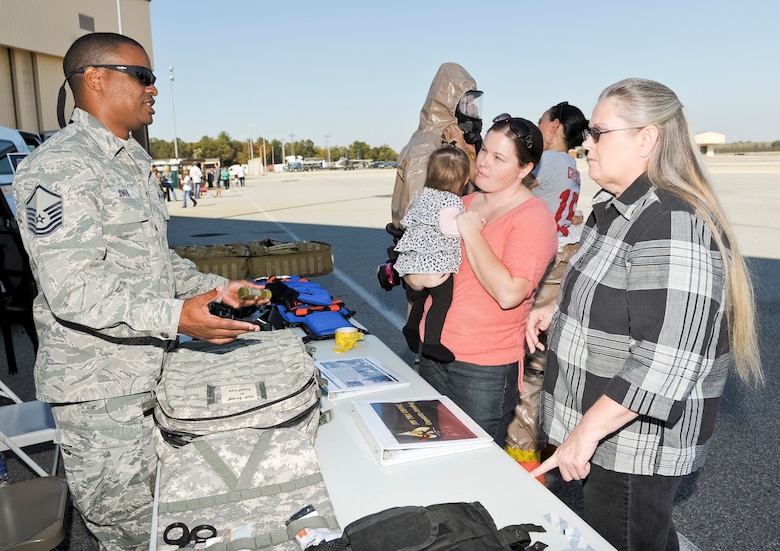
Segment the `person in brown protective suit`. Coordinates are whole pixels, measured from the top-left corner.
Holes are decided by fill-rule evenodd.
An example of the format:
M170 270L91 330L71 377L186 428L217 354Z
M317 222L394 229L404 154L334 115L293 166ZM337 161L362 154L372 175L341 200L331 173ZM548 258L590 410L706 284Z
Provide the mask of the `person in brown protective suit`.
M471 160L471 180L476 170L475 159L481 145L482 120L480 111L482 91L477 90L476 80L458 63L448 62L440 66L433 80L420 113L419 126L399 155L396 179L391 204L392 221L385 229L393 236L394 244L388 248L389 259L379 266L377 273L380 286L388 291L401 283L401 279L393 267L397 254L393 249L404 229L400 221L424 187L428 156L444 144L451 143L466 152ZM407 287L407 293L410 303L415 299L408 294L415 292Z

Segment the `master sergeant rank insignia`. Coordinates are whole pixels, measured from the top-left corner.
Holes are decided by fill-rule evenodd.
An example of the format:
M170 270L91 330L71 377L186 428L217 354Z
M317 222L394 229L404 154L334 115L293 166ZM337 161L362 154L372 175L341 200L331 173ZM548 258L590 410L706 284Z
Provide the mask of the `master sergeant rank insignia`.
M38 184L26 204L28 227L32 234L39 236L49 235L63 225L63 208L61 195L55 193L39 185Z

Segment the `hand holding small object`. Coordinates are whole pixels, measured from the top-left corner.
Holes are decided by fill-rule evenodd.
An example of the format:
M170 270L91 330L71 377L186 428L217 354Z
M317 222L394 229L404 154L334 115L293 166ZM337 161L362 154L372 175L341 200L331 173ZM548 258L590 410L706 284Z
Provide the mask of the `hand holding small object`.
M238 299L248 299L252 297L260 297L260 299L270 299L272 296L272 292L267 289L261 289L245 287L240 287L237 292Z

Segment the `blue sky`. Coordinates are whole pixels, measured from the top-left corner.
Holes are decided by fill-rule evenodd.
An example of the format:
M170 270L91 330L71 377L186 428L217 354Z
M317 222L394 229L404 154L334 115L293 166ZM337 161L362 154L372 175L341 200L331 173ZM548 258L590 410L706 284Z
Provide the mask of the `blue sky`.
M319 146L327 144L345 146L358 139L372 146L389 145L399 152L419 123L419 112L432 79L442 62L459 62L475 79L484 96L485 119L505 111L536 121L547 108L565 99L589 115L602 88L627 76L655 79L674 89L685 106L694 132L712 131L724 133L728 142L780 140L780 3L766 0L745 0L727 4L696 0L658 1L649 3L618 0L581 2L546 0L525 0L472 2L427 0L384 2L273 2L246 0L155 0L150 2L154 64L159 90L150 136L172 141L175 123L178 138L191 142L226 130L233 138L310 139ZM176 68L172 102L168 67Z

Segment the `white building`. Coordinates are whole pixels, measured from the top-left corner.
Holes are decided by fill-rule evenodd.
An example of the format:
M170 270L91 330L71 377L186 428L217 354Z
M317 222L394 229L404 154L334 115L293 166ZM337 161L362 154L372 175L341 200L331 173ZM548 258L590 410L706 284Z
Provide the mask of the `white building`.
M714 145L719 144L725 144L725 134L714 132L704 132L695 134L694 138L696 143L700 148L701 153L706 156L714 156Z
M37 0L1 0L0 5L0 125L32 132L41 133L58 129L56 110L58 91L64 80L62 60L69 47L78 37L91 32L115 32L129 36L142 44L151 58L153 57L149 0L69 0L65 1ZM67 85L66 120L73 108L73 98ZM135 137L145 145L147 141L145 131L143 137L134 132Z

